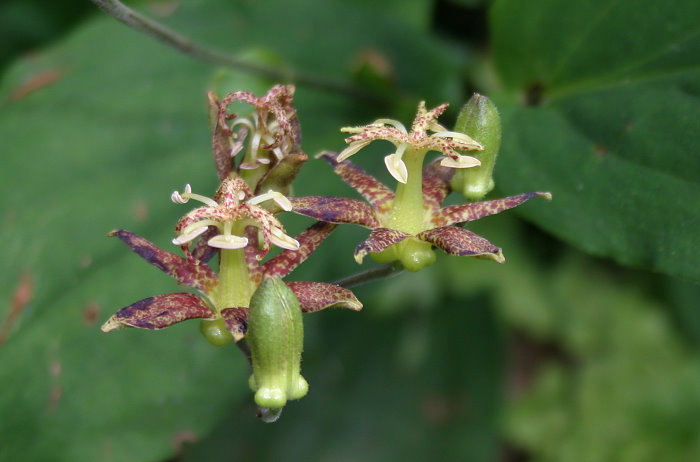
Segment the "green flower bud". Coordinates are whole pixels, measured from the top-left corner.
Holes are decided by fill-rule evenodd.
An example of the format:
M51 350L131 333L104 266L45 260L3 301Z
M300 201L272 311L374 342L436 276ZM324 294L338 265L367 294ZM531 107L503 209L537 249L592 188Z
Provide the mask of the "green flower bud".
M252 297L249 308L247 338L250 346L253 370L249 383L255 394L255 403L262 408L277 409L282 408L288 400L298 399L307 394L308 384L300 374L301 353L303 348L303 328L301 308L295 295L287 285L277 276L264 279Z
M455 131L464 133L480 143L484 148L483 152L469 151L470 155L480 160L481 165L476 167L460 169L456 171L451 181L450 185L453 190L461 192L470 200L480 200L493 189L494 185L492 174L496 158L500 148L501 140L501 124L498 112L494 104L486 97L475 93L460 111L455 127Z

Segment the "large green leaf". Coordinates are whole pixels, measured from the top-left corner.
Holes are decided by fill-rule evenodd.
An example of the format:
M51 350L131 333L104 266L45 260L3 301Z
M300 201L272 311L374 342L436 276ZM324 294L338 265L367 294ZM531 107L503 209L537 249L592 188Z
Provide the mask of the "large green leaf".
M674 327L670 304L651 295L652 291L618 268L605 265L568 247L560 249L553 258L543 261L542 247L532 245L534 238L512 224L512 217L501 215L475 224L474 228L503 247L508 262L503 265L486 265L472 259L450 259L446 261L443 293L472 294L475 290L492 288L494 305L507 325L518 334L510 343L508 377L510 402L505 413L505 438L529 456L528 460L580 462L599 460L624 460L636 462L697 460L700 456L700 435L696 430L700 416L700 362L696 350ZM685 287L689 295L695 294L693 287ZM679 321L688 323L690 316Z
M502 110L504 133L502 153L496 172L498 188L507 193L546 188L553 192L554 202L531 210L530 215L539 225L590 253L612 257L622 263L700 280L698 230L700 226L700 157L695 152L700 139L700 3L693 0L680 0L672 5L638 0L623 0L612 2L570 2L562 0L515 1L499 0L492 7L492 45L497 72L503 87L497 98Z

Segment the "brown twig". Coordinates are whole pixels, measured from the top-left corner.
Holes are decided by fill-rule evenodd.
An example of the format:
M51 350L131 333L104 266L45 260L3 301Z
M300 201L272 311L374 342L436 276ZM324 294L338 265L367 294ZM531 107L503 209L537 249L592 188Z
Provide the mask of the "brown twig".
M251 73L279 81L287 81L302 85L306 85L331 92L343 94L357 98L378 101L377 96L353 85L326 79L313 74L309 74L298 72L292 69L283 69L244 61L233 55L206 47L129 8L118 0L90 0L102 10L116 19L134 29L156 38L179 51L202 61L234 68L241 71Z

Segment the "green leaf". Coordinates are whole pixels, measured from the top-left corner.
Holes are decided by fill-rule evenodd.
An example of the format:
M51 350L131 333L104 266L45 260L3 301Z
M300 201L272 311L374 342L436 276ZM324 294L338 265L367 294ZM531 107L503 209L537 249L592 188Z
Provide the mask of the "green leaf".
M505 415L504 435L509 443L535 460L546 462L562 461L623 460L646 462L662 459L677 462L700 459L697 422L700 417L700 361L696 352L672 323L670 304L650 295L649 284L640 284L639 273L620 271L567 247L554 249L555 258L543 259L544 248L535 245L538 236L527 235L511 216L503 214L474 223L478 232L503 247L508 262L503 265L489 265L470 259L449 259L445 263L444 289L458 295L492 289L494 306L510 331L508 376L509 400ZM687 296L697 295L695 286L689 286ZM689 324L692 314L681 320Z
M638 0L610 2L569 2L557 0L526 2L502 0L494 3L491 13L494 60L503 90L495 97L503 116L503 148L496 172L497 188L506 193L550 189L554 197L553 203L528 207L528 216L545 229L591 253L612 258L621 263L700 280L700 267L696 264L700 249L696 231L700 228L700 157L693 154L700 140L700 69L696 63L700 47L700 4L693 0L674 2L673 6Z

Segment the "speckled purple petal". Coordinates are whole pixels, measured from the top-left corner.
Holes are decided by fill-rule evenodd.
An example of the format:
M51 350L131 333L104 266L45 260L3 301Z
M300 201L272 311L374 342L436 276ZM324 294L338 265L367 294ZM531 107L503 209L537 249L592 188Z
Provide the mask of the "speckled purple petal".
M258 258L260 254L259 245L259 231L257 227L253 226L247 226L245 230L245 236L248 240L248 244L244 249L244 253L248 269L250 279L256 284L260 283L262 279L263 273L260 263L260 258Z
M144 259L153 265L176 279L179 283L184 284L207 293L217 284L218 278L215 272L207 265L198 261L193 258L184 258L160 249L148 240L126 230L114 230L107 235L112 236L117 236L135 252Z
M354 258L360 264L364 258L368 253L375 252L379 252L403 240L411 235L401 231L388 228L374 228L368 238L357 246L354 253Z
M101 328L103 332L109 332L118 329L129 327L158 330L189 319L199 318L204 319L214 319L216 315L200 296L188 293L172 293L174 294L159 295L142 300L120 310L105 322Z
M426 165L423 169L423 191L424 203L431 211L436 212L439 210L442 204L449 193L449 182L455 171L455 169L444 167L440 165L440 158Z
M494 245L484 238L468 230L454 226L446 226L431 229L417 234L416 237L432 244L449 254L459 256L474 256L492 260L502 263L505 261L501 249Z
M219 119L219 113L226 111L226 107L222 106L213 92L209 92L208 96L212 120L215 124L212 135L212 148L215 165L219 179L223 181L233 169L233 157L243 149L243 143L241 142L247 135L248 130L244 127L241 128L234 134L227 124L226 126L225 119Z
M378 227L380 223L378 218L374 209L367 204L361 201L342 197L320 196L307 196L290 198L293 207L292 211L296 213L322 221L334 223L352 223L371 228Z
M483 217L500 213L506 210L517 206L534 197L542 197L551 200L551 194L544 192L531 192L499 199L471 203L458 205L453 205L445 207L432 217L431 221L436 226L445 226L457 223L467 222L477 220Z
M390 207L394 197L394 192L389 188L359 167L347 160L343 162L337 162L338 153L332 152L326 152L319 156L327 161L333 168L336 173L349 185L355 189L375 209L380 213L386 213Z
M197 240L191 250L191 254L193 258L203 263L210 261L218 252L218 248L211 247L207 244L209 240L219 234L221 233L218 228L214 226L210 226L205 233L202 234Z
M286 154L286 156L272 166L258 183L255 190L256 195L262 194L272 190L279 192L286 196L289 195L292 182L300 170L304 162L308 161L308 156L303 153Z
M294 238L301 244L299 250L285 250L275 257L266 262L263 267L263 272L269 276L276 276L283 278L293 271L296 267L308 258L315 250L330 234L337 226L335 223L317 222Z
M342 308L346 308L358 311L362 309L362 304L350 290L333 284L314 282L286 282L287 286L294 292L304 313L314 312L333 307Z

